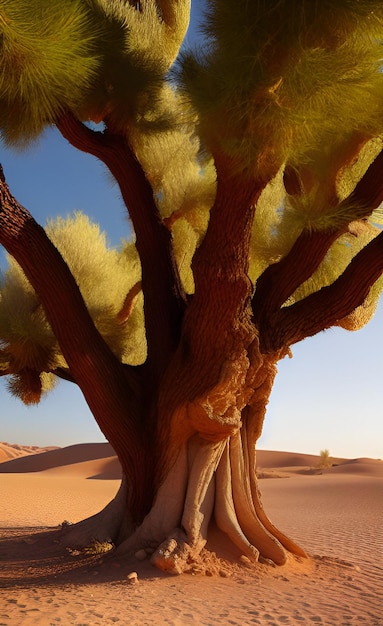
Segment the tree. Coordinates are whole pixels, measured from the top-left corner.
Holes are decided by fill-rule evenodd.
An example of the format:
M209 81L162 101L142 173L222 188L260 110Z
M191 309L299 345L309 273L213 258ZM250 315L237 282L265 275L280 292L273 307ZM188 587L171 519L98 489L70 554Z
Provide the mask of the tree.
M0 90L0 124L4 142L19 145L36 138L48 124L55 124L71 145L100 159L118 182L136 237L118 256L99 247L83 218L44 231L15 199L2 176L0 190L0 242L23 270L13 263L3 282L0 305L1 373L11 378L12 389L27 401L38 401L52 374L75 382L80 388L98 424L120 459L124 476L118 495L101 513L66 531L72 544L111 537L122 555L143 547L152 549L154 565L173 572L185 572L200 553L214 524L224 532L241 553L255 561L259 558L283 565L289 552L305 557L305 552L271 524L262 506L255 471L255 451L279 360L289 354L291 345L334 325L356 330L372 317L382 285L383 249L378 207L383 199L382 92L381 52L383 8L380 1L295 1L264 1L213 0L206 3L204 51L180 51L189 18L189 0L60 0L36 0L26 7L20 0L1 1L2 48ZM68 246L59 239L67 227L89 242L90 273L72 259L81 257L82 245L70 234ZM141 321L147 348L140 357L136 350ZM87 282L102 285L93 298Z

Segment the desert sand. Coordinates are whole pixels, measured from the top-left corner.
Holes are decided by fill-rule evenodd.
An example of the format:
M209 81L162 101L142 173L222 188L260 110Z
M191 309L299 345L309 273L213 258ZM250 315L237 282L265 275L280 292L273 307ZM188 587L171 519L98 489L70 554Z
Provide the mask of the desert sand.
M383 461L370 459L332 459L336 466L325 470L317 469L320 458L310 455L262 451L258 452L258 467L264 506L273 521L308 551L311 558L299 561L291 558L285 566L274 568L268 565L223 564L221 575L212 576L184 574L177 577L164 575L147 562L133 558L123 564L91 555L70 553L58 541L61 523L65 520L73 523L100 510L117 492L121 470L109 444L83 444L61 449L31 449L27 447L0 444L0 626L36 625L97 626L116 624L123 626L186 626L190 624L201 626L252 625L270 626L319 624L327 626L383 626ZM137 572L137 583L132 583L128 575Z

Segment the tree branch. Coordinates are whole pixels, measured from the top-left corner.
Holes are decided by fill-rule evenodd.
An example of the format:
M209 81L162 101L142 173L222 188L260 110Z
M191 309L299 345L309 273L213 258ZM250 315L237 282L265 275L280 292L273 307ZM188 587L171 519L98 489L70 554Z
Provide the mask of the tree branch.
M383 149L377 156L358 183L357 184L354 190L347 199L343 201L351 204L355 204L360 206L362 210L359 219L369 216L383 201L383 178L382 174L383 168Z
M142 269L142 288L144 295L144 305L145 321L148 349L148 363L155 376L160 374L174 350L179 338L181 322L185 306L186 298L180 279L174 256L171 234L164 225L155 202L152 189L141 166L125 138L111 133L107 130L103 133L97 133L84 126L68 112L58 120L57 125L64 137L74 146L99 158L109 169L118 183L132 222L136 237L136 245L140 258Z
M124 324L129 318L133 310L138 296L142 289L142 282L138 280L132 287L126 296L123 304L117 316L119 323Z
M257 326L263 325L266 319L274 314L302 283L310 277L319 266L333 242L346 231L347 223L345 223L343 228L337 228L327 231L316 231L312 232L303 230L287 255L277 263L270 265L263 273L257 281L256 290L252 302L254 320ZM383 202L383 151L381 151L369 167L352 192L339 206L349 204L356 207L359 215L354 215L353 219L361 219L370 215ZM296 193L300 193L301 189L293 182Z
M193 257L192 266L195 284L195 292L188 310L188 321L186 334L195 354L198 350L204 355L205 363L209 362L208 354L215 355L211 357L213 361L225 342L231 346L234 341L234 333L241 333L239 319L242 323L249 314L249 304L253 286L248 276L249 250L255 203L265 184L262 180L246 179L234 170L231 161L220 154L214 154L217 177L217 190L214 204L210 212L209 224L204 239Z
M11 194L6 183L0 165L0 242L22 267L25 274L38 295L53 332L57 339L71 374L81 389L88 404L102 431L111 442L119 456L123 457L123 448L128 446L132 453L126 460L125 470L132 479L136 479L136 470L142 450L138 409L136 405L136 395L132 390L137 384L134 371L127 370L114 355L96 328L83 300L79 289L68 267L57 250L47 236L43 228L37 224L30 214ZM128 442L123 440L127 436Z
M244 281L246 288L246 297L251 286L248 277L249 255L249 248L256 201L268 181L247 178L236 172L235 165L228 159L220 154L214 154L214 158L217 175L217 188L215 200L211 210L207 230L204 238L194 257L192 266L195 280L195 299L200 289L203 298L221 282L224 290L230 287L232 283Z
M255 325L259 326L263 324L265 320L275 313L301 284L311 276L323 260L330 247L341 234L338 230L314 232L304 230L299 236L288 254L277 263L270 265L259 278L256 285L256 290L252 300L252 305Z
M160 12L162 20L170 30L175 31L180 33L180 41L182 41L183 35L187 28L190 18L190 7L191 3L190 0L156 0L156 3Z
M63 380L65 380L74 384L77 384L76 380L75 380L70 371L68 368L60 367L52 371L51 373L59 378Z
M289 346L317 333L333 326L363 304L372 286L383 272L383 234L382 232L356 255L340 277L330 285L325 287L290 306L281 308L268 322L267 328L261 330L261 350L267 352L274 352L285 346Z

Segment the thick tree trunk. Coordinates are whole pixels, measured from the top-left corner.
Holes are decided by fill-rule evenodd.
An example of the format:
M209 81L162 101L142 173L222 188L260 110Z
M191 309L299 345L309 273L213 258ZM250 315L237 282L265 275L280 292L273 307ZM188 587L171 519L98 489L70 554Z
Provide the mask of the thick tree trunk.
M255 456L256 442L261 432L266 407L276 371L275 362L279 355L264 357L252 345L248 355L250 364L242 377L252 389L252 394L246 391L248 402L241 410L237 408L240 418L238 426L228 435L217 421L219 433L214 437L186 429L187 434L180 438L179 423L171 422L176 430L170 438L179 440L178 452L169 460L168 451L158 439L159 450L163 450L166 458L159 461L162 466L162 478L151 509L139 525L133 526L131 512L127 508L123 496L124 484L113 503L96 516L65 531L63 539L66 544L88 544L95 538L101 541L111 537L117 548L114 554L119 558L144 550L151 558L153 565L170 573L177 574L187 571L203 571L204 547L208 548L211 531L218 528L225 542L234 546L238 559L243 555L253 562L270 562L280 565L285 563L288 551L303 558L306 553L272 524L263 510L256 474ZM214 412L214 402L221 402L219 390L210 390L206 400ZM172 391L178 397L177 388ZM158 474L152 480L158 482ZM175 405L169 401L167 407Z
M159 568L176 573L193 568L200 552L208 540L208 534L212 524L216 525L236 547L239 555L244 555L251 560L265 559L280 565L286 561L287 551L305 557L305 552L286 537L271 524L263 510L257 482L255 462L255 444L261 432L266 407L276 371L275 364L276 358L264 357L252 345L248 353L248 363L246 371L241 372L244 383L241 395L241 382L236 390L237 411L240 416L240 422L230 434L226 434L218 419L217 424L222 436L206 436L205 432L192 436L184 445L157 495L153 509L136 535L129 539L125 546L130 549L136 538L140 540L155 529L159 531L153 544L158 543L166 533L166 537L151 559ZM211 390L206 400L213 412L215 402L219 410L222 402L220 381L216 390ZM168 525L164 527L164 510L169 510L169 500L176 494L177 505L174 509L174 517L167 519ZM249 398L244 408L238 403L244 394ZM224 394L226 403L230 397L230 389L228 395ZM176 478L178 489L173 489ZM250 385L253 392L249 396ZM178 524L173 524L178 517Z
M252 423L244 423L241 430L219 442L212 442L195 435L182 447L174 463L157 493L152 509L137 528L133 528L120 490L115 500L99 514L65 531L63 539L66 545L87 545L95 539L102 541L112 538L117 548L114 555L120 558L145 550L156 567L173 574L203 569L203 549L209 546L210 532L217 527L221 533L224 544L232 544L239 560L242 555L252 562L262 561L282 565L286 562L288 552L304 558L306 553L271 523L263 509L255 469L255 445L252 439Z

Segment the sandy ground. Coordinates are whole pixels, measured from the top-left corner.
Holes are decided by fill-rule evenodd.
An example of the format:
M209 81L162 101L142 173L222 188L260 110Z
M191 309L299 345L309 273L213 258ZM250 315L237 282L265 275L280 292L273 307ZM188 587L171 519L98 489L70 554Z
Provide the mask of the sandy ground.
M266 510L277 525L308 550L312 558L300 562L292 559L284 566L278 568L262 565L248 567L238 564L223 569L228 575L211 577L187 574L177 577L163 575L146 561L131 560L119 566L107 560L103 564L86 555L71 556L57 541L57 526L65 520L74 522L100 510L114 495L118 487L118 467L107 447L75 446L36 455L6 456L0 467L0 626L36 625L101 626L112 624L131 626L158 625L185 626L190 624L203 626L250 625L272 626L321 624L327 626L383 626L383 462L369 459L339 460L337 466L322 473L314 470L316 458L285 453L259 453L258 460L266 475L284 477L259 480ZM131 584L127 576L133 571L138 573L138 583Z

